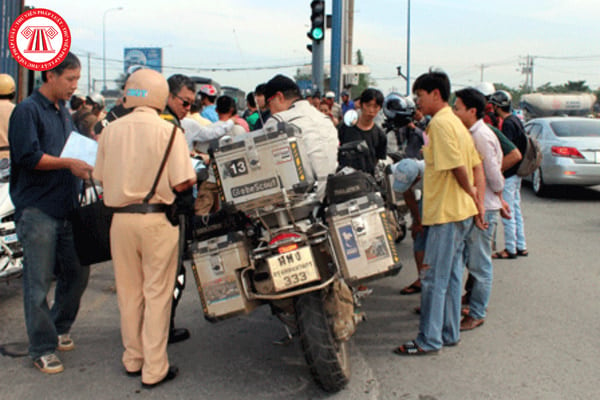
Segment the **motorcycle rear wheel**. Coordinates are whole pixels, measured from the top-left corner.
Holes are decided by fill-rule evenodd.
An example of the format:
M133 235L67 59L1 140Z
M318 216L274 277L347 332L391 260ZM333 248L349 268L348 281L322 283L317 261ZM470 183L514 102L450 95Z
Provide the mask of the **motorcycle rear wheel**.
M351 373L350 368L349 342L339 342L335 340L330 323L324 309L323 301L324 295L322 291L316 291L299 296L295 301L296 315L303 353L315 381L322 389L328 392L337 392L344 388L349 381Z

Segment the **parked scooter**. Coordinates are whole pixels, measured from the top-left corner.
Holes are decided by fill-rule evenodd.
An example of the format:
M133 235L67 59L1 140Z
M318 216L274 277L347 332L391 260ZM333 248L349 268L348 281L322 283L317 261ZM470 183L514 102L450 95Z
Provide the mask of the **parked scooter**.
M17 237L14 216L15 208L10 198L9 189L10 163L8 159L0 159L0 282L7 282L22 276L23 268L23 252L21 244Z
M375 193L323 208L312 190L315 184L304 168L309 164L298 132L293 126L281 124L273 131L259 130L222 142L213 153L213 167L224 208L213 222L221 227L216 229L210 224L196 224L196 230L204 240L194 242L192 248L193 270L206 319L213 322L249 312L266 303L285 326L290 340L296 335L300 338L304 355L314 379L325 391L336 392L342 389L350 380L350 359L348 343L363 315L355 311L355 298L351 287L362 281L397 273L401 267L389 230L381 197Z

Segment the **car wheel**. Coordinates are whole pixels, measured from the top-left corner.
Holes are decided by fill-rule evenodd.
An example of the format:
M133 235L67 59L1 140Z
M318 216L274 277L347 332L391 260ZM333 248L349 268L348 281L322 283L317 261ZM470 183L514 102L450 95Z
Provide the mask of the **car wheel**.
M543 182L543 178L541 169L539 168L534 171L532 178L532 188L537 197L543 197L548 191L548 186Z

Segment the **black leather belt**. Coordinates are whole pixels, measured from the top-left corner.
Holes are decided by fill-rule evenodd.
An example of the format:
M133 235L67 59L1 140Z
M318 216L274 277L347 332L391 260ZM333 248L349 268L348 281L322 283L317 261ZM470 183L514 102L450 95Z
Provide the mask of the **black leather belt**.
M0 151L6 151L10 150L10 146L0 146Z
M167 210L169 206L165 204L132 204L122 207L116 207L112 208L115 213L135 213L139 214L156 213L163 213Z

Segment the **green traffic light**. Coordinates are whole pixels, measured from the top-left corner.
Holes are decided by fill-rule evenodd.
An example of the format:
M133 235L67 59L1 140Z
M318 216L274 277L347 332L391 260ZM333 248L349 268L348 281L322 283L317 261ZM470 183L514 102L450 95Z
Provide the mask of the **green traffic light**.
M313 28L311 35L314 40L319 40L323 39L324 33L322 28L316 27L318 28Z

